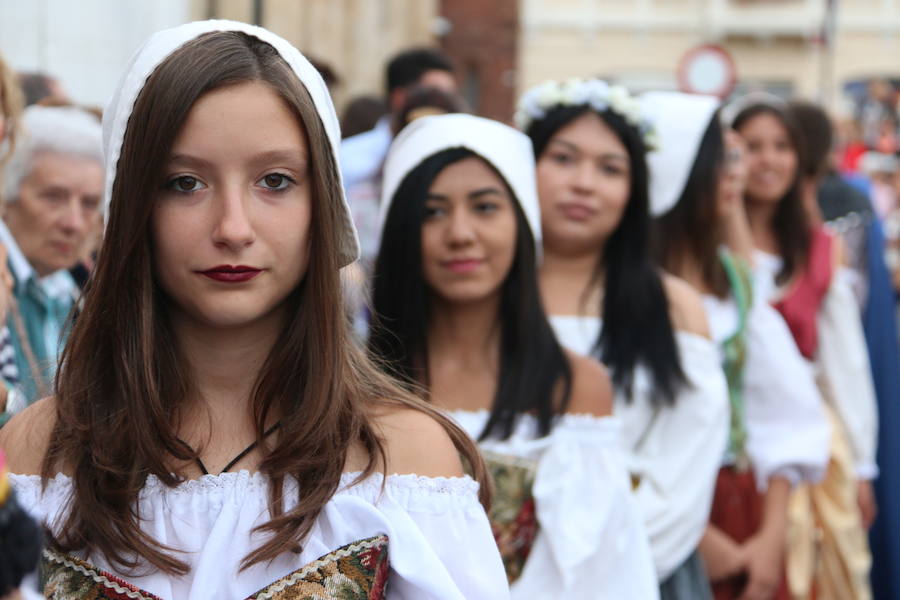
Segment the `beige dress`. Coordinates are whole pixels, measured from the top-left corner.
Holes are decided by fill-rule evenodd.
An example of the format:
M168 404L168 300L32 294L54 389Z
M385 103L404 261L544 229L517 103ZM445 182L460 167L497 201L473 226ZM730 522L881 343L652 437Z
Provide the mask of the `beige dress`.
M874 391L859 313L851 287L843 270L835 269L817 314L818 348L811 362L832 426L831 454L825 478L819 484L798 486L792 495L788 509L788 538L787 571L792 597L798 600L869 600L872 596L869 580L871 556L857 500L858 480L876 477L875 454L878 421ZM785 293L774 284L775 275L781 268L780 258L757 252L757 276L771 301L782 297Z

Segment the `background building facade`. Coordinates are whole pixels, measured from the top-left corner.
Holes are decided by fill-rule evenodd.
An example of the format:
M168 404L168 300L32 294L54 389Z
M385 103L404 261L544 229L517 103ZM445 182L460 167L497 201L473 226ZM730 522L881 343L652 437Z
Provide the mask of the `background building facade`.
M0 51L17 70L40 70L58 77L75 101L103 105L138 43L153 31L192 19L220 17L259 23L286 37L308 55L328 64L341 79L333 94L339 107L358 94L382 94L384 61L403 47L427 44L443 46L459 66L461 88L476 113L509 120L516 95L529 86L550 77L601 75L637 88L676 88L678 64L689 50L699 44L717 44L733 58L740 91L756 88L821 100L840 111L846 90L860 90L862 82L873 77L900 79L900 0L152 0L29 0L0 0ZM836 6L833 34L828 26L829 6Z
M896 57L900 48L900 0L840 0L829 4L828 0L522 0L522 28L519 59L520 87L526 87L549 77L599 75L619 80L634 87L676 88L678 63L692 47L709 42L723 47L734 60L741 89L756 88L821 100L833 108L840 108L846 85L873 77L895 78L900 72ZM829 28L829 6L834 8L833 30Z

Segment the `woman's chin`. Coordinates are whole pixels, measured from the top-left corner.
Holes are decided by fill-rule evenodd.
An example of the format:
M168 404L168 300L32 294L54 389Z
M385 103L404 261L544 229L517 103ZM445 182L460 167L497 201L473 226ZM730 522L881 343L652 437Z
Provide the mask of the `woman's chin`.
M233 306L206 307L188 312L187 318L204 327L222 329L238 329L258 324L273 316L273 310L260 307Z
M778 194L778 191L766 190L762 190L758 192L754 192L748 189L747 194L748 199L752 202L759 205L768 205L770 206L779 204L785 193Z

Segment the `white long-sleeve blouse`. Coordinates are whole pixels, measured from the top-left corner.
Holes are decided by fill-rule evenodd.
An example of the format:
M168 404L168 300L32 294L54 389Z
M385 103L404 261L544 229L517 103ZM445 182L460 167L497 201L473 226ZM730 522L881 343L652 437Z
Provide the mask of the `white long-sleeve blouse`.
M648 533L658 579L663 582L697 547L708 522L716 478L727 443L729 415L727 388L718 351L711 340L685 332L676 332L676 339L687 384L679 392L673 405L658 406L652 401L653 387L649 371L643 366L637 367L630 399L622 390L616 390L614 412L622 422L621 448L628 470L637 482L634 492ZM560 342L576 353L590 355L601 331L602 320L592 316L551 316L550 321Z
M494 478L495 490L492 523L512 583L511 591L513 600L557 600L561 598L596 598L650 600L658 598L658 589L646 535L640 513L630 490L630 482L620 450L620 424L617 418L568 413L558 418L549 435L539 437L536 418L529 414L520 417L509 439L482 439L479 444ZM449 414L474 438L478 440L489 417L488 411L454 411Z
M833 272L830 284L817 314L818 350L813 361L814 373L823 397L834 407L847 435L853 452L856 475L863 479L871 479L877 476L876 455L878 428L878 416L877 403L860 313L852 287L852 272L840 266ZM782 266L782 258L758 250L755 254L755 282L769 301L777 301L786 291L774 282Z
M241 560L265 539L251 530L268 520L266 477L244 471L191 479L171 489L150 475L137 501L144 530L161 544L184 551L180 558L187 561L191 570L182 578L152 571L135 576L121 574L101 556L74 556L45 551L44 575L56 590L83 590L66 598L91 597L92 590L114 590L134 598L161 598L167 600L207 600L286 597L335 598L384 598L401 600L496 600L510 597L505 574L486 514L477 498L478 484L470 478L434 478L411 475L373 475L354 485L358 473L344 473L338 492L327 502L298 554L283 554L273 561L240 570ZM57 475L42 492L40 477L13 474L10 478L22 506L53 528L71 500L72 482L66 475ZM285 484L286 498L296 498L296 485Z
M819 481L825 473L829 455L830 427L810 368L797 349L787 325L774 308L755 294L756 300L752 302L747 314L745 334L746 348L742 390L745 426L747 434L746 449L760 492L767 489L769 479L774 476L786 477L792 484ZM703 299L713 339L720 345L738 331L739 317L737 305L731 297L722 299L706 294Z

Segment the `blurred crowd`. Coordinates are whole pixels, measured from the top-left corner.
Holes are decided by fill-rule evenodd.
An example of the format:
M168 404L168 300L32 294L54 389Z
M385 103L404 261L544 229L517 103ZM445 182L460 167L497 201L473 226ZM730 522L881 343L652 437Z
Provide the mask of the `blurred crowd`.
M851 100L852 114L837 120L833 162L837 171L860 187L863 192L869 196L871 207L883 224L887 240L886 259L890 269L894 290L900 290L900 239L900 216L898 212L898 197L900 181L900 146L898 142L900 130L899 94L896 85L889 80L875 79L870 81L864 92Z

